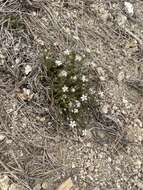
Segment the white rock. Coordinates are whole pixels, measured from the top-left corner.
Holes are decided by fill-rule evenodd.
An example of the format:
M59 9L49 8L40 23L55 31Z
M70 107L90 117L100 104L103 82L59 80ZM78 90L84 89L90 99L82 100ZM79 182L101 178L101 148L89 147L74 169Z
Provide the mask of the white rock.
M48 182L46 181L45 180L42 184L42 188L45 190L47 190L49 186Z
M123 81L123 80L125 76L124 72L121 71L118 75L118 80L119 82Z
M1 134L0 135L0 141L3 141L5 139L5 135Z
M137 160L136 162L136 166L139 168L141 168L142 162L141 160Z
M124 2L125 9L126 13L130 15L131 16L135 15L134 14L134 9L133 5L129 2L125 1L127 2Z
M24 95L29 96L31 92L30 89L24 88L23 87L23 91Z
M30 65L26 65L25 68L25 74L27 75L32 71L32 67Z
M9 177L5 175L6 176L1 177L0 175L0 190L8 190L9 186Z

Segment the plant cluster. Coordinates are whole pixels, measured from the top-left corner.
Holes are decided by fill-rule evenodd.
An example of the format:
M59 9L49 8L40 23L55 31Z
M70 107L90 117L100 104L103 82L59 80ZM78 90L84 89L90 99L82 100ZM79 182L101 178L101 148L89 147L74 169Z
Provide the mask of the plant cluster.
M59 109L62 116L68 123L70 127L82 126L84 127L85 123L84 121L87 114L86 114L88 110L88 105L92 98L93 100L94 98L94 91L91 87L90 83L92 79L90 79L91 75L90 77L89 67L86 63L86 59L87 59L86 55L82 55L75 52L66 50L62 59L56 59L54 55L50 53L51 52L46 49L45 48L44 57L44 64L46 69L46 73L50 81L50 86L49 93L52 103L54 100L54 105L56 105Z

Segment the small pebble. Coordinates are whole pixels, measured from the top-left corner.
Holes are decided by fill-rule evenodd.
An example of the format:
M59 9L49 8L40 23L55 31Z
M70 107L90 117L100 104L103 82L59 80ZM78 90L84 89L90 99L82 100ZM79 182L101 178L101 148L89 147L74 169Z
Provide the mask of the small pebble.
M7 190L9 187L9 177L5 175L4 176L0 176L0 190Z
M32 71L32 67L30 65L26 65L25 68L25 74L27 75Z
M1 134L0 135L0 141L3 141L5 139L5 135Z
M46 181L42 183L42 188L45 190L47 190L49 186L48 182Z
M130 15L131 16L135 15L134 14L134 9L133 5L129 2L124 2L125 9L126 13Z

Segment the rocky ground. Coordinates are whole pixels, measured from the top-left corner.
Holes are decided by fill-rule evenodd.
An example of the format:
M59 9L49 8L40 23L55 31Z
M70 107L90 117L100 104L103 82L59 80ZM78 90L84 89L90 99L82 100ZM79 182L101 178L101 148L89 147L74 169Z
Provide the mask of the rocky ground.
M24 189L39 190L105 190L111 189L114 190L134 190L143 189L143 115L143 13L143 2L140 0L136 1L108 0L96 0L98 1L86 0L76 1L21 0L4 1L0 0L0 26L1 30L0 35L0 190L20 190ZM98 91L101 118L93 122L89 122L86 129L82 129L59 127L57 120L57 114L48 103L48 88L41 84L38 77L42 71L41 58L42 52L45 47L53 50L59 58L66 50L74 50L78 52L86 51L90 56L89 62L93 69L98 74L101 86ZM97 112L94 110L97 119Z

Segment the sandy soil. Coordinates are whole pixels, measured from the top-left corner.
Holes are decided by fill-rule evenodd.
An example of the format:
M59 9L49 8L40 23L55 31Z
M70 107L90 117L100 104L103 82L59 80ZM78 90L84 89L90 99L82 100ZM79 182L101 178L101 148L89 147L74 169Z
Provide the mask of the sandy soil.
M73 1L18 1L14 0L10 2L6 1L0 1L0 25L1 29L0 36L0 176L0 190L16 190L25 189L40 190L44 189L51 190L57 189L62 182L71 177L74 185L73 190L134 190L143 189L143 116L143 15L143 3L141 0L135 1L130 1L131 5L130 9L126 6L125 2L121 0ZM64 127L59 128L56 119L56 112L48 105L48 89L40 83L38 76L41 71L41 57L42 51L45 47L50 48L57 53L58 56L66 50L75 50L79 52L85 50L90 54L94 68L98 74L101 82L101 87L98 93L100 100L100 112L104 121L93 122L89 123L86 130L78 129L68 129ZM25 69L28 64L31 70L27 71ZM48 186L41 186L44 182ZM19 186L11 186L14 184L19 184ZM67 188L61 190L71 190Z

